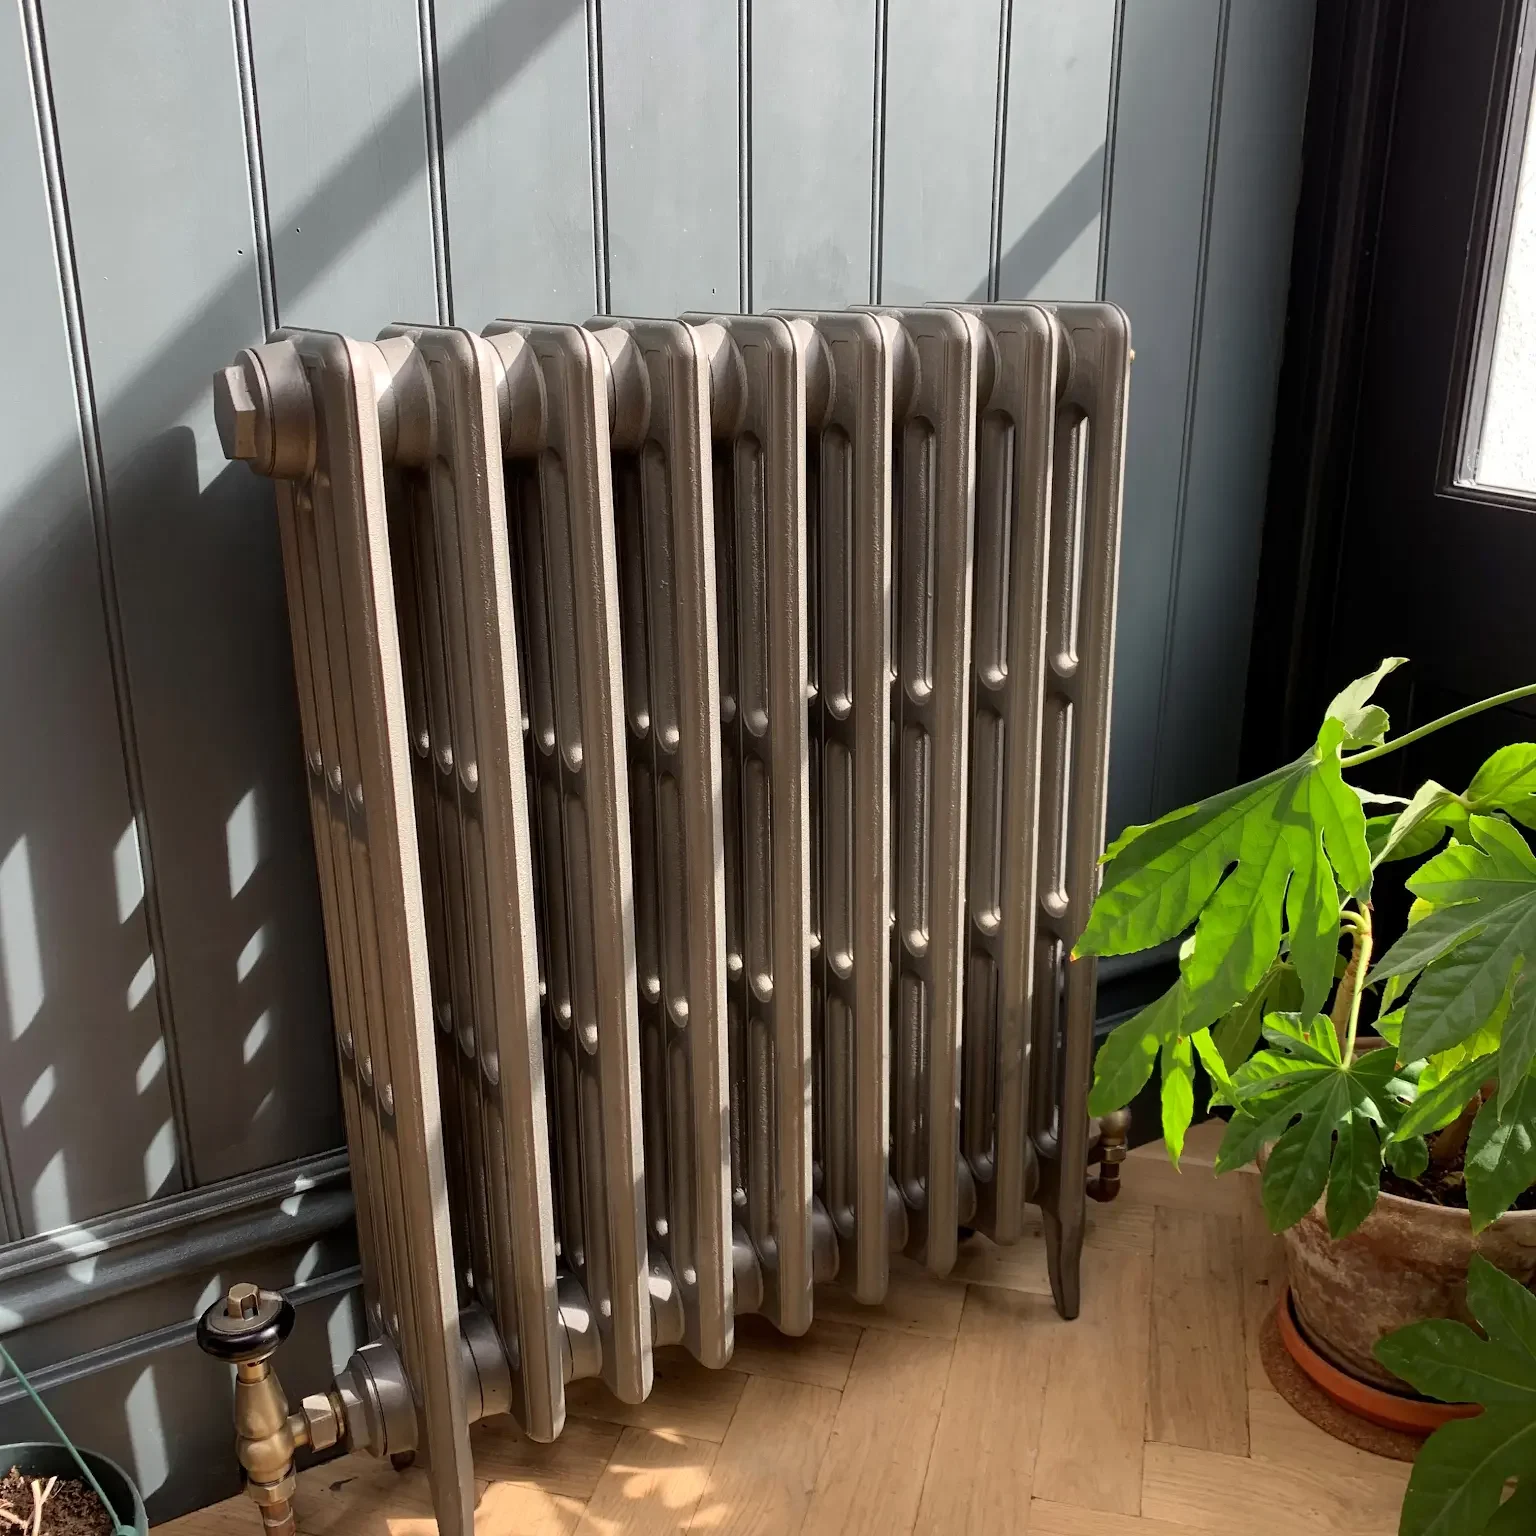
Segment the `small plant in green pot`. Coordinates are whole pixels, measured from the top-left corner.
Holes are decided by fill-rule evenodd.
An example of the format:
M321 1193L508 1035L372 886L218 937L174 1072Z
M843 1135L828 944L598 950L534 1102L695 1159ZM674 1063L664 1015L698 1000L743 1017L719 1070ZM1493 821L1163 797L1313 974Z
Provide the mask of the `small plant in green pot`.
M1480 702L1394 739L1373 691L1402 660L1393 657L1332 700L1313 746L1289 766L1123 833L1105 853L1102 886L1076 953L1123 956L1181 938L1178 980L1149 1007L1111 1032L1096 1056L1090 1113L1125 1107L1159 1071L1164 1139L1176 1164L1193 1115L1197 1069L1209 1078L1211 1102L1232 1112L1215 1164L1219 1173L1259 1161L1268 1224L1285 1236L1292 1332L1321 1361L1314 1379L1357 1383L1346 1399L1377 1417L1413 1387L1494 1407L1439 1429L1419 1458L1402 1515L1403 1536L1457 1536L1530 1529L1536 1491L1499 1506L1508 1478L1536 1487L1536 1299L1523 1290L1536 1274L1536 859L1521 828L1536 828L1536 744L1516 743L1496 751L1460 793L1429 781L1407 800L1377 796L1351 783L1345 774L1477 712L1536 692L1536 684ZM1392 941L1376 931L1371 901L1373 873L1383 862L1420 859L1406 884L1414 899L1405 930ZM1497 1385L1470 1390L1491 1359L1515 1371L1506 1354L1517 1335L1525 1340L1520 1421ZM1505 1322L1512 1290L1530 1303L1523 1331ZM1432 1339L1443 1349L1439 1366L1422 1364ZM1375 1011L1373 1035L1361 1028L1368 996ZM1410 1324L1436 1332L1383 1337ZM1483 1310L1504 1300L1497 1328ZM1513 1281L1477 1280L1484 1267Z

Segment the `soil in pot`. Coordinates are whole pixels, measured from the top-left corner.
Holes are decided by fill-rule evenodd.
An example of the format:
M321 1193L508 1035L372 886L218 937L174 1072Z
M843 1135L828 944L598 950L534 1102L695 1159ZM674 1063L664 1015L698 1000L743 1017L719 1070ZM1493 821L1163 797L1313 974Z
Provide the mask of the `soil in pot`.
M1380 1186L1383 1191L1407 1199L1451 1209L1467 1210L1467 1197L1465 1183L1465 1154L1464 1149L1440 1167L1430 1167L1419 1179L1411 1180L1400 1177L1389 1168L1383 1168ZM1517 1197L1511 1208L1518 1211L1536 1211L1536 1189L1528 1188Z
M0 1481L0 1535L35 1536L115 1536L116 1522L92 1489L82 1480L70 1478L29 1478L13 1466ZM43 1495L41 1521L37 1517L38 1495Z

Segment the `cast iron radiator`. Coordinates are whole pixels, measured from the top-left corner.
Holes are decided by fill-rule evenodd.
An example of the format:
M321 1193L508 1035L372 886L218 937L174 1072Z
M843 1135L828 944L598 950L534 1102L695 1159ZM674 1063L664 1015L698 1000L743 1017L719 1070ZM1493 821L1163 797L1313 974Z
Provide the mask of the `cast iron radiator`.
M281 1296L238 1285L202 1319L203 1345L236 1365L239 1455L270 1529L290 1524L294 1445L351 1445L428 1462L441 1529L466 1536L474 1522L470 1422L506 1412L536 1441L561 1433L567 1383L594 1376L627 1403L648 1395L656 1348L680 1344L709 1367L731 1359L735 1316L759 1312L788 1335L810 1327L818 1284L880 1302L897 1252L943 1276L967 1227L1009 1244L1039 1205L1057 1307L1074 1317L1087 1193L1112 1194L1124 1126L1091 1126L1085 1109L1093 1026L1094 962L1067 960L1091 900L1102 836L1129 352L1127 318L1109 304L1002 304L556 324L504 320L485 331L393 326L372 343L316 331L281 331L217 376L215 405L225 453L274 479L370 1337L325 1393L290 1414L268 1361L293 1319Z

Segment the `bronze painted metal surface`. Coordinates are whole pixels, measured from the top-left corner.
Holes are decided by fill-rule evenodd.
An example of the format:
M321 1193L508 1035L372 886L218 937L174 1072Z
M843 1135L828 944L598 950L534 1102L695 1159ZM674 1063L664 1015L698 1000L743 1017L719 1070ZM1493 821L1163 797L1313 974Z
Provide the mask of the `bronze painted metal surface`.
M1130 334L1113 305L1000 304L559 324L498 320L484 332L397 325L370 344L319 332L279 332L216 381L224 448L275 480L370 1332L329 1391L261 1423L247 1404L239 1442L254 1481L278 1492L294 1446L347 1443L399 1461L423 1452L445 1532L473 1522L468 1423L507 1412L536 1440L560 1434L568 1381L595 1375L629 1403L650 1393L655 1347L679 1342L710 1367L730 1360L736 1315L756 1311L792 1335L811 1325L815 1284L834 1279L869 1304L885 1298L893 1251L947 1273L963 1226L1014 1242L1030 1200L1041 1206L1057 1307L1075 1316L1086 1197L1113 1198L1126 1128L1086 1117L1095 972L1067 958L1091 903L1102 839ZM281 1402L262 1339L262 1392Z

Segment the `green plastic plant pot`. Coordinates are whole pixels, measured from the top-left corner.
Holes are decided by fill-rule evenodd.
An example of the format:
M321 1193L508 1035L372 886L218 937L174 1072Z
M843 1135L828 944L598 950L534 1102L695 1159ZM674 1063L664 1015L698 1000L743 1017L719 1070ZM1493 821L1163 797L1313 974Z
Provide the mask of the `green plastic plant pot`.
M138 1536L148 1536L148 1520L142 1497L132 1479L111 1459L94 1451L82 1449L80 1454L106 1495L119 1526L129 1528ZM32 1442L0 1445L0 1477L14 1466L23 1476L84 1480L70 1450L61 1444L50 1442Z

